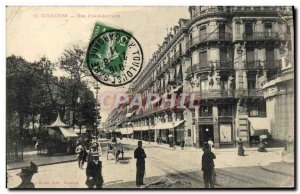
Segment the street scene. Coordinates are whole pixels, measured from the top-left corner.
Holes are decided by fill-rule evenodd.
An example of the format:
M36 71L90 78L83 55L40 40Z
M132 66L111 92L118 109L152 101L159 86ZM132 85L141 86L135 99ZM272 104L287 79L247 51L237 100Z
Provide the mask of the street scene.
M294 28L294 6L206 6L164 7L37 7L7 6L6 100L6 177L8 189L131 189L144 190L167 189L195 189L249 188L295 189L295 139Z
M216 188L250 188L257 187L261 188L280 187L286 188L293 187L294 171L293 164L282 161L282 148L276 149L275 148L266 153L257 152L257 150L247 150L246 155L242 158L237 155L236 149L224 150L215 151L216 158L215 162L217 178ZM204 188L204 184L201 169L201 158L203 151L191 148L184 150L178 149L174 150L170 149L166 146L160 146L153 143L143 142L143 146L147 155L146 164L146 172L144 180L144 188ZM50 161L44 161L40 160L41 163L45 162L45 165L39 167L39 172L33 176L32 182L35 184L36 188L86 188L85 182L86 178L86 164L79 170L75 155L73 155L68 158L62 158L61 161L53 161L53 164L46 164ZM124 157L116 163L112 154L107 161L105 151L101 157L102 163L102 174L104 181L103 188L111 189L116 188L136 188L135 181L136 168L135 164L136 162L133 156L133 150L136 148L137 140L123 139L119 141L126 147ZM21 182L20 177L16 175L20 170L15 168L20 166L8 165L8 187L17 187Z

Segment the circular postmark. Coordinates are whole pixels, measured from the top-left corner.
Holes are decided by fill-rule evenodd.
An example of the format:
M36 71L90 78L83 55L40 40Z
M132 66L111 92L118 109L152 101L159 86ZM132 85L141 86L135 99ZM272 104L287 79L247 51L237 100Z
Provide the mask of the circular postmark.
M93 39L89 45L86 59L87 65L92 75L96 80L105 85L114 87L126 85L135 79L141 71L143 63L143 52L141 47L138 41L129 33L125 31L121 30L110 30L100 34Z

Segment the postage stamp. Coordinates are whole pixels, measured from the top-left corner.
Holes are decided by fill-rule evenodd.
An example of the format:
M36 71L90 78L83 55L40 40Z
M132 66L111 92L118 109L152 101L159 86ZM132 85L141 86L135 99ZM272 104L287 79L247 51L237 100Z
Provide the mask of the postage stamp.
M129 83L136 78L142 68L143 60L143 52L141 47L138 41L129 33L123 30L114 29L114 28L96 23L92 36L92 40L89 45L86 58L87 65L93 77L102 84L115 87L125 85Z

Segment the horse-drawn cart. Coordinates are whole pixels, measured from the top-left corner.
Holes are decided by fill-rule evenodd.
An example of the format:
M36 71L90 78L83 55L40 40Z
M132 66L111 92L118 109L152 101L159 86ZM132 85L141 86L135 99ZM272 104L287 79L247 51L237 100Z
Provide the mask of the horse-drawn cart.
M124 153L125 149L123 145L120 143L109 143L107 146L107 161L110 153L111 154L114 156L116 163L119 161L120 155L121 153L122 157L123 160L124 156Z

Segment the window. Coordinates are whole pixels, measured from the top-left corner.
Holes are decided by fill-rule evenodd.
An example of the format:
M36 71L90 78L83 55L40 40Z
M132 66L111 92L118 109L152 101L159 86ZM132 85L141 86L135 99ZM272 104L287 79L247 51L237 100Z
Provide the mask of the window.
M236 33L237 39L240 39L241 37L240 27L240 23L238 21L236 24Z
M222 104L224 105L219 105L218 108L218 112L219 116L232 116L232 105L228 104Z
M176 120L183 120L184 119L183 116L183 112L177 112L176 115Z
M252 37L253 35L253 28L252 23L248 22L249 23L245 23L245 33L246 37Z
M200 66L206 66L207 64L207 51L201 51L199 54L199 62Z
M220 61L228 61L227 50L227 48L225 47L220 47L219 51L220 53Z
M266 103L264 102L259 102L261 103L252 104L248 106L249 116L252 117L266 117Z
M220 81L220 87L222 94L225 92L227 92L228 88L228 77L226 76L221 76Z
M200 87L201 91L204 91L209 89L208 84L208 80L206 79L201 79L200 82Z
M264 28L265 36L268 37L272 37L272 23L265 23Z
M246 51L246 57L247 63L251 63L252 61L252 64L255 60L254 49L252 48L247 48Z
M199 112L200 110L200 114L201 118L203 116L212 116L212 106L200 106Z
M225 39L225 24L220 24L219 27L219 38L221 39Z
M188 129L188 137L191 137L191 129Z
M200 29L200 39L203 40L206 36L206 26L201 26Z
M274 65L275 67L275 62L274 49L272 48L266 48L266 63L268 67L269 67Z
M172 122L172 115L170 115L172 114L168 115L168 122Z
M254 77L250 77L252 78L248 78L247 82L248 80L248 90L251 91L252 91L256 89L256 78Z

